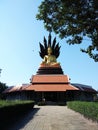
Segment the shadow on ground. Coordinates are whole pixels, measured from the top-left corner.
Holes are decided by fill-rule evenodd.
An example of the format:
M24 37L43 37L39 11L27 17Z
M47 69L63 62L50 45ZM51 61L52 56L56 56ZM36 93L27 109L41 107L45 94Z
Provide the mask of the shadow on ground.
M0 129L5 130L18 130L24 127L34 116L40 108L33 108L33 109L27 112L23 115L15 117L13 117L13 120L10 120L10 116L9 119L8 124L2 124L2 128L0 128Z

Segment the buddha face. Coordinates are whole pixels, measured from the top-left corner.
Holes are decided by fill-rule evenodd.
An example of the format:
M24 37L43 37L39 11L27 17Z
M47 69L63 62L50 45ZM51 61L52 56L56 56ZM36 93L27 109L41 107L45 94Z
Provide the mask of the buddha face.
M52 48L50 47L49 46L47 51L50 56L52 53Z

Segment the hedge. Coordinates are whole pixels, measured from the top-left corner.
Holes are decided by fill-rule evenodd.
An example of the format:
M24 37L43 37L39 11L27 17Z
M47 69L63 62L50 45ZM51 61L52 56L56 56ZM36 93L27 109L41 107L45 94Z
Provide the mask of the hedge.
M28 100L0 100L0 109L3 107L13 106L27 104L32 104L33 103L34 105L34 101Z
M1 123L0 124L0 128L2 128L4 124L8 125L9 124L13 121L14 121L18 118L23 115L30 110L33 109L34 105L34 101L19 101L21 100L13 101L2 101L1 99L0 104L0 122L3 122Z
M82 114L86 117L93 120L93 121L97 121L98 123L98 102L89 102L75 101L70 101L72 102L67 102L67 107L74 110L74 111L78 112Z

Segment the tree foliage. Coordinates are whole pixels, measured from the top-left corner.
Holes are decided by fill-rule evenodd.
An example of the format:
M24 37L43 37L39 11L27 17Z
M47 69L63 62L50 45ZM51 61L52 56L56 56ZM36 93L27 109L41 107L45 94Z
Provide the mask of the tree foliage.
M43 0L43 1L39 7L39 11L36 17L39 20L43 20L45 28L49 31L53 31L60 36L61 39L66 38L67 38L67 43L70 44L78 44L82 43L83 39L86 37L87 37L91 40L90 44L88 41L88 47L85 49L81 49L81 51L86 53L97 62L98 62L98 0L56 0Z
M5 83L0 82L0 97L1 99L1 94L7 87ZM0 73L1 75L1 70L3 69L0 69Z
M7 87L5 83L0 82L0 93L2 93Z
M1 75L1 70L3 69L0 69L0 73Z

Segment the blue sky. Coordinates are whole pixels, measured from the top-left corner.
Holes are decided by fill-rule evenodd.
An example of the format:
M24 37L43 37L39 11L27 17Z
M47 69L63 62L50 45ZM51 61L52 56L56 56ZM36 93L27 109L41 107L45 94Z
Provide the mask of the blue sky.
M44 35L47 39L48 37L48 33L45 29L43 23L40 21L36 20L36 15L38 11L38 6L40 5L41 1L42 0L0 0L0 67L2 70L1 76L0 77L0 81L7 84L9 86L25 83L29 83L30 81L31 76L36 74L36 72L42 60L39 55L39 42L43 43L43 39ZM94 62L89 56L81 52L80 53L80 48L85 48L88 44L90 42L89 39L84 40L82 44L80 45L74 45L68 46L70 45L66 44L66 39L62 40L58 38L58 36L53 33L52 34L52 40L56 35L57 41L58 42L59 42L61 46L61 52L59 57L56 61L60 62L65 75L67 74L71 79L72 84L73 83L80 83L88 85L90 85L97 90L98 90L98 63Z

